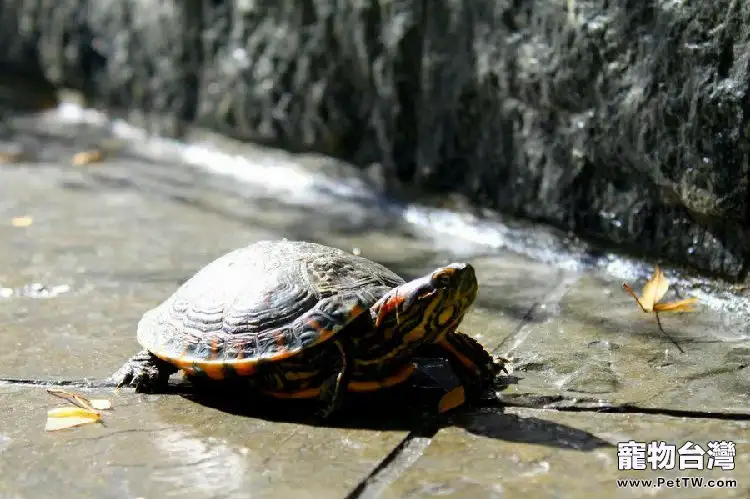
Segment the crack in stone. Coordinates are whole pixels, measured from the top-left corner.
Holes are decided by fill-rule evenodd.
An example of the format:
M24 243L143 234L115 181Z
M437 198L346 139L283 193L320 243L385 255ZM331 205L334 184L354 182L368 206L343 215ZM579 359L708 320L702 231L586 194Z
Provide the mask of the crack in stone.
M540 394L498 394L497 403L505 407L514 407L543 410L553 410L563 412L618 413L623 414L644 414L693 419L714 419L719 420L742 421L750 420L750 413L710 411L696 411L658 407L642 407L635 404L612 404L592 399L571 398L560 395L551 396Z
M117 384L106 379L100 380L79 379L77 380L48 380L24 378L0 378L0 387L7 386L38 388L63 387L76 388L85 391L113 388L123 392L134 392L134 389L129 387L118 387ZM185 383L171 382L167 386L160 390L158 394L187 394L192 393L189 386Z
M25 378L0 378L0 386L7 385L31 387L55 387L59 386L86 389L111 388L116 388L116 384L105 380L91 380L87 379L69 380L44 380Z
M437 434L439 427L435 425L430 427L426 426L418 430L413 430L347 495L344 499L370 499L379 497L384 489L398 478L401 474L412 466L423 454L432 441L433 437Z

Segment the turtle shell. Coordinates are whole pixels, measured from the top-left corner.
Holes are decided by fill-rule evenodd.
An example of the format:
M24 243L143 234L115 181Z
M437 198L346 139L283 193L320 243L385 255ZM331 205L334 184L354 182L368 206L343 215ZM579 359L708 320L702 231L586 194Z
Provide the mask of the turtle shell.
M153 354L190 374L204 374L214 379L224 379L228 372L245 377L254 373L259 363L288 359L303 350L328 340L368 309L389 290L404 283L401 277L381 265L338 249L307 242L281 241L261 241L231 252L213 261L199 271L161 304L144 314L138 326L137 336L139 343Z

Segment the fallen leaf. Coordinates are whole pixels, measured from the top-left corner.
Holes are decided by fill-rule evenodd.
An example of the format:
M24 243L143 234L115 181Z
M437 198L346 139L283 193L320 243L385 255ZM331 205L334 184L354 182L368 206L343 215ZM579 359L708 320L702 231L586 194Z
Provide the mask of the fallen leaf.
M694 310L694 305L698 299L693 297L672 302L663 303L659 303L666 293L669 286L669 282L665 277L662 271L657 265L653 274L645 284L640 299L627 283L623 283L623 287L636 301L642 310L646 313L663 311L676 312L684 312Z
M656 266L653 274L649 280L644 285L640 301L642 308L647 312L651 312L655 303L662 299L668 290L669 284L662 271L658 266Z
M64 399L81 408L92 410L102 410L111 409L112 406L111 401L104 399L88 399L82 395L57 388L48 388L47 392L53 395Z
M74 155L72 159L72 163L77 166L81 166L93 163L102 161L105 155L103 150L98 149L93 150L80 152Z
M59 407L48 410L48 417L56 418L83 417L89 419L98 419L101 415L98 411L80 408L81 407Z
M663 303L658 303L654 304L654 312L689 312L695 310L695 304L697 303L698 299L694 297L683 299L678 301Z
M56 408L48 410L47 421L45 427L45 431L55 431L97 422L101 421L101 416L99 412L77 407L65 407L61 408Z
M57 388L48 388L47 392L55 396L64 399L76 407L65 407L52 409L48 411L48 415L47 422L45 427L46 431L52 431L69 428L95 422L101 421L101 415L100 410L111 409L112 405L110 401L105 399L88 399L82 395Z
M4 164L15 163L20 162L24 156L22 152L14 151L0 151L0 164Z
M77 406L78 407L92 411L96 410L88 399L82 395L64 390L56 388L48 388L47 392L55 396L63 399Z
M639 298L634 291L627 283L623 283L623 287L636 301L644 313L654 313L656 317L658 326L662 333L669 338L672 343L676 346L681 353L685 352L676 341L663 329L659 316L659 312L684 312L693 311L697 298L693 297L665 303L659 303L666 293L669 287L669 282L664 275L662 270L656 265L654 272L645 284Z
M30 226L33 222L33 221L32 217L28 216L20 216L18 217L12 217L11 222L12 226L17 227L26 227Z

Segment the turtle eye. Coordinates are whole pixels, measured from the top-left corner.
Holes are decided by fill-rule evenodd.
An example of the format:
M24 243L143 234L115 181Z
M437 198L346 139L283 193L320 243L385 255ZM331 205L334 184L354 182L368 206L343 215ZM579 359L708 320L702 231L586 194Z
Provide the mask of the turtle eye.
M439 288L443 288L450 287L452 283L453 272L452 269L441 269L433 273L432 280L435 286Z

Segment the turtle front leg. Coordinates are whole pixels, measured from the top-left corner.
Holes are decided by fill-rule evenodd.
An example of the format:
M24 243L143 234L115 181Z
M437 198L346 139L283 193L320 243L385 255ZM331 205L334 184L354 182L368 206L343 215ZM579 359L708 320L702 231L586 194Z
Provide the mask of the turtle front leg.
M442 397L439 406L439 412L444 413L469 401L478 400L484 391L488 389L501 372L506 372L504 359L495 359L487 352L481 344L471 337L463 333L457 332L449 332L440 339L435 346L442 350L443 356L447 358L460 381L460 386L450 391Z
M320 397L323 407L317 412L317 416L323 419L328 419L340 408L351 377L350 360L348 352L346 347L340 339L333 342L336 346L340 356L340 360L338 368L334 374L323 383L320 390Z
M147 350L143 350L131 358L117 371L108 379L115 383L117 387L134 387L136 392L145 393L152 393L166 386L170 375L177 372L177 368L153 355Z

